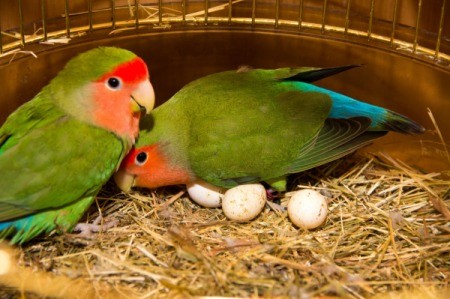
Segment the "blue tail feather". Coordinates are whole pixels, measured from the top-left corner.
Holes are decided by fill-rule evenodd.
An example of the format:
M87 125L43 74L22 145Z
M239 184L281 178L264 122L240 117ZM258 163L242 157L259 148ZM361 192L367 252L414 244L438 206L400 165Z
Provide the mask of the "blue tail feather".
M14 244L18 243L21 244L33 238L42 233L48 233L56 229L57 231L64 232L71 231L81 217L93 202L95 198L94 196L88 196L66 206L55 209L44 210L38 213L11 220L0 222L0 240L5 238L10 237L10 242Z
M31 233L35 229L34 225L33 220L34 215L30 215L22 218L10 221L0 222L0 239L8 237L12 235L11 243L15 244L16 243L23 243L23 241L27 240L29 235L35 236L45 229L45 227L40 228L41 230L36 233Z
M336 92L310 84L301 82L295 82L294 85L300 90L307 92L317 92L324 93L330 96L333 102L329 117L332 118L349 118L361 116L370 118L372 121L369 130L394 131L402 133L415 134L423 133L425 129L419 124L400 114L381 107L356 100L352 98Z

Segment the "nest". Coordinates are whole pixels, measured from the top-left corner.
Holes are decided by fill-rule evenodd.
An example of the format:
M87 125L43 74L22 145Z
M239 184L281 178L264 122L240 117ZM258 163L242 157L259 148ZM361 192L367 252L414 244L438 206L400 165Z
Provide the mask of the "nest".
M73 234L55 235L40 238L18 249L18 273L30 273L16 276L18 286L39 296L55 296L79 298L80 294L90 297L115 298L129 297L136 298L205 296L313 298L319 296L342 296L352 298L365 298L394 291L422 289L426 286L426 292L447 290L450 273L450 213L447 208L450 202L450 181L435 173L421 173L386 155L353 155L295 177L291 182L297 188L312 187L328 197L330 212L325 223L317 229L308 231L293 226L285 210L290 193L277 202L271 202L255 220L243 223L228 221L220 209L205 209L191 201L182 187L159 189L153 192L141 190L128 194L120 193L112 183L106 186L84 220L87 224L102 218L103 227L113 226L87 236ZM26 288L26 280L31 280L39 286ZM48 285L57 289L52 294ZM5 294L14 294L7 290Z

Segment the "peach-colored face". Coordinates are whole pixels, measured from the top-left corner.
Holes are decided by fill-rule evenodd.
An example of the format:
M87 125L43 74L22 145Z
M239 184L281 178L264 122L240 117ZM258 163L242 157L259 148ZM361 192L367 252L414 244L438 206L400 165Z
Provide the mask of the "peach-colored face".
M139 120L142 111L150 111L154 105L154 92L149 80L149 73L146 65L141 58L136 58L120 65L94 82L91 87L93 92L94 105L93 112L95 123L112 131L121 136L130 136L137 137L139 129Z
M178 165L172 165L161 151L158 144L154 144L149 146L145 146L138 149L132 149L122 162L121 166L115 177L116 182L122 190L128 190L133 186L152 188L171 185L184 184L188 183L191 178L187 170Z

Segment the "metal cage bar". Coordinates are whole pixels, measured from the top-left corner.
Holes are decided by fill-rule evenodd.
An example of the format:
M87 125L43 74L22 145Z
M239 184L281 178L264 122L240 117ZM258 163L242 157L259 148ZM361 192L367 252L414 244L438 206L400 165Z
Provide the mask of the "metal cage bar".
M158 20L161 25L162 22L162 0L158 0Z
M326 11L327 13L327 0L324 0L323 5L322 16L321 33L323 34L325 31Z
M441 8L441 13L439 26L437 39L436 42L435 55L434 55L436 59L439 59L439 52L442 35L442 33L444 25L445 10L446 4L446 0L443 0L443 2Z
M417 51L418 41L419 29L421 12L422 6L422 0L419 0L418 3L418 7L416 23L414 39L413 48L413 52L415 55Z
M48 37L47 36L47 31L46 14L46 7L45 0L41 0L41 10L42 20L43 36L43 40L46 41Z
M204 0L205 13L204 16L204 22L207 26L208 22L208 12L209 4L208 0Z
M232 0L229 0L228 5L228 24L230 25L232 21ZM184 1L186 0L182 0Z
M275 28L278 28L279 24L279 7L280 5L279 0L276 0L275 3Z
M392 20L393 19L392 23L392 27L390 43L391 47L395 46L394 45L394 42L396 26L397 18L398 0L395 0L393 14Z
M186 22L186 7L187 3L185 2L188 0L182 0L182 16L183 24L187 23ZM230 1L231 3L231 0Z
M70 27L69 10L69 0L65 0L65 15L66 31L66 35L69 39L70 37Z
M92 14L93 16L92 7L92 0L88 0L88 12L89 28L89 32L92 32L93 28L93 23L92 16L93 18Z
M112 24L112 28L113 30L116 29L116 16L115 9L116 3L115 5L115 0L111 0L111 12Z
M303 19L302 21L303 11L303 0L300 0L299 4L298 17L298 29L300 30L302 29L302 25Z
M136 29L139 28L139 0L135 0L134 3L135 11L134 16L135 14L135 27Z
M351 0L347 0L346 12L345 21L345 31L344 31L346 35L348 33L350 18L350 6Z
M392 0L392 16L390 20L383 19L384 27L390 26L385 36L378 33L374 25L378 20L375 15L375 0L371 0L368 4L370 10L368 15L353 13L354 6L351 0L343 1L338 9L345 17L345 22L340 26L331 25L327 20L334 22L333 13L340 13L334 8L330 8L330 1L324 0L310 4L302 0L297 0L296 5L285 5L279 0L273 0L274 8L267 8L267 2L261 9L273 9L274 13L271 17L258 17L260 11L256 1L224 0L226 4L215 5L211 0L180 0L182 8L180 13L163 15L163 0L137 0L124 2L110 0L110 8L94 9L93 0L84 0L87 7L87 11L70 14L69 0L60 3L64 10L63 16L49 16L45 0L40 1L41 9L39 19L31 22L43 24L33 35L26 35L24 31L32 24L25 24L23 0L16 0L19 8L17 12L19 23L16 28L5 28L4 23L0 37L0 53L25 47L31 44L63 36L70 38L75 38L77 33L90 33L101 29L112 30L123 29L133 27L137 29L160 30L161 26L154 25L177 23L188 25L189 29L199 26L232 25L236 28L250 26L252 28L274 26L274 30L294 28L297 34L303 34L304 29L308 29L308 34L326 35L333 34L333 38L338 37L340 33L345 41L350 35L365 44L375 42L383 44L392 51L406 51L425 60L438 60L445 65L450 65L450 55L447 31L443 30L448 20L446 13L448 9L447 0L443 0L437 9L434 4L435 15L439 17L439 27L437 31L427 32L426 38L432 38L431 42L422 43L422 34L427 27L421 23L422 13L430 6L423 6L423 0L414 0L417 12L411 21L415 26L409 24L399 23L402 9L398 0ZM70 26L78 22L74 19L72 23L70 18L76 15L86 15L88 19L88 25ZM234 10L238 5L247 9L251 11L251 16L233 16ZM110 21L96 22L94 16L98 13L103 15L109 12L111 16ZM152 6L157 12L149 16L140 16L140 11ZM311 22L306 14L315 10L319 18ZM199 11L193 13L186 10L191 1L194 7L198 7ZM224 9L225 16L214 16L210 13ZM413 37L412 41L401 40L396 36L409 36ZM293 15L298 14L292 19L282 19L282 15ZM125 9L130 11L130 18L123 18ZM364 22L368 25L366 31L359 29ZM49 31L48 24L52 17L52 31ZM198 23L198 17L203 17L204 23ZM398 34L401 32L410 32L410 34ZM291 14L285 14L287 8ZM104 16L98 20L105 20Z
M19 13L20 31L20 37L22 46L26 45L25 44L25 40L24 29L23 15L22 6L22 0L19 0L18 3L19 9Z
M256 22L256 0L252 0L252 26L255 26Z
M374 12L374 0L371 0L371 3L369 17L369 23L368 32L367 36L369 40L370 39L372 35L373 18Z

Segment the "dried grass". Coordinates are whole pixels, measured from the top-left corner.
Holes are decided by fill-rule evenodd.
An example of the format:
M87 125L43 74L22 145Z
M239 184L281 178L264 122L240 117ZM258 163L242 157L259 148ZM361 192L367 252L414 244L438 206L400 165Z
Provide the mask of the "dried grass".
M442 289L447 290L450 273L450 215L448 208L450 201L450 181L435 173L421 173L384 154L376 156L355 156L338 161L295 177L292 185L317 189L329 198L329 215L325 224L315 230L307 231L293 227L286 214L287 197L266 207L260 216L251 222L239 223L227 220L220 209L202 208L191 201L181 187L161 189L152 192L141 190L128 194L119 193L113 184L108 185L98 199L98 207L92 207L85 220L92 223L102 213L104 222L119 221L117 226L93 235L91 239L80 238L76 234L44 237L20 248L18 260L21 266L54 274L58 277L81 279L86 282L81 289L91 288L96 297L114 298L125 297L138 298L203 296L264 297L285 296L299 298L322 296L339 296L351 298L377 297L393 291L416 290L421 295Z

